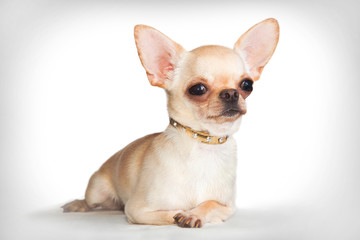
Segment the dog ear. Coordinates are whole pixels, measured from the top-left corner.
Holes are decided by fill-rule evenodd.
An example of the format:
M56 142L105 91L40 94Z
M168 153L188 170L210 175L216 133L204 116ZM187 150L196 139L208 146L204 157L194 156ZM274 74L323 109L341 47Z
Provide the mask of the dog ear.
M278 42L279 36L279 26L277 20L271 18L263 21L257 24L251 28L238 39L234 46L235 51L239 53L246 63L251 76L254 80L258 80L262 71L264 67L270 59L274 52Z
M157 30L151 27L143 25L136 25L134 29L134 35L139 57L143 66L146 70L147 76L152 86L165 87L165 82L168 78L171 71L173 71L181 53L185 51L180 45L173 41L163 34Z

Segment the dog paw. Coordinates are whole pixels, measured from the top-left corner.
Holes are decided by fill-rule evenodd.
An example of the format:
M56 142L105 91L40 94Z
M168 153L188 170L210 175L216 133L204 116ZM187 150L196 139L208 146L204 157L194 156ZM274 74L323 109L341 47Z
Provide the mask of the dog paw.
M63 212L86 212L90 210L90 209L85 201L86 200L75 200L71 202L66 204L60 208L63 208Z
M203 226L203 222L198 216L190 214L191 213L182 212L177 214L173 217L174 219L174 223L178 225L179 227L188 228L200 228Z

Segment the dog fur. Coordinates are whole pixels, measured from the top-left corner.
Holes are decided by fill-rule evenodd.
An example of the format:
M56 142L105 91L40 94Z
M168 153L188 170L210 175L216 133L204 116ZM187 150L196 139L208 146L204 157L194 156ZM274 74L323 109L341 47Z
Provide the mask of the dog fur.
M213 136L227 136L227 142L223 144L208 144L200 142L190 136L182 129L169 125L164 132L148 135L131 143L107 160L98 171L93 174L89 181L84 200L76 200L63 206L64 212L78 211L83 212L97 208L110 209L123 209L130 223L162 225L175 223L182 227L202 227L205 223L223 222L235 212L235 188L237 155L236 144L233 134L238 130L242 117L246 112L246 99L251 92L240 87L244 79L251 82L258 80L263 69L273 54L279 38L279 25L275 19L266 19L251 28L239 38L232 49L220 46L204 46L188 51L155 29L144 25L136 25L135 30L135 40L141 62L145 69L151 85L164 88L168 98L168 111L170 118L197 131L207 132ZM205 94L195 95L189 89L198 84L204 86L206 90Z

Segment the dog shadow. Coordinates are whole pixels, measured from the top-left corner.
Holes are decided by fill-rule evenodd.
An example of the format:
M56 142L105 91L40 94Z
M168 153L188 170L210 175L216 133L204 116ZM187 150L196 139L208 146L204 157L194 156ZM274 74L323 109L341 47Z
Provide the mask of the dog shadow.
M269 239L273 236L281 239L277 234L280 230L285 237L287 230L291 231L291 224L293 222L291 211L275 209L270 210L250 209L237 209L236 213L229 219L225 222L217 224L206 224L202 229L189 229L181 228L175 225L160 226L129 224L123 211L98 210L82 213L73 212L69 213L63 213L61 208L50 208L50 209L34 212L27 216L33 226L32 235L39 237L55 236L59 239L75 238L80 239L90 237L94 239L148 239L179 239L188 238L193 239L206 237L206 239L239 239L239 237L246 239Z

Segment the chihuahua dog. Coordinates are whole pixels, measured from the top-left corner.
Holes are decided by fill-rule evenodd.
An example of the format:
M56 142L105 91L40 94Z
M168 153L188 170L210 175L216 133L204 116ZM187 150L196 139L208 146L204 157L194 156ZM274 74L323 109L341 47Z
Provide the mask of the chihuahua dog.
M140 25L135 26L135 40L139 57L148 77L150 84L165 89L167 95L170 123L164 132L148 135L131 143L107 160L98 171L93 174L89 181L84 200L75 200L63 206L64 212L84 212L96 209L123 209L130 223L159 225L176 224L181 227L198 228L207 223L223 222L235 212L235 186L237 158L236 143L232 135L238 130L242 116L247 112L245 100L253 90L253 83L258 80L263 69L271 57L277 45L279 37L279 25L275 19L266 19L251 28L239 38L232 49L216 45L202 46L191 51L187 51L181 46L155 29L148 26Z

